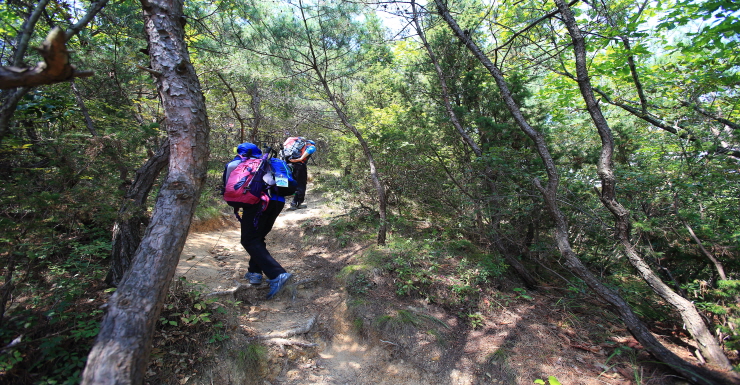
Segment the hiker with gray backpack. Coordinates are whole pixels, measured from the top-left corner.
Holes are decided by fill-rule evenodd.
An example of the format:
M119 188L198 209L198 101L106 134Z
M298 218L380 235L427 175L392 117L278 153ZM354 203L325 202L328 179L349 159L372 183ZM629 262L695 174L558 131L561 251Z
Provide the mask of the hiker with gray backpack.
M250 256L247 272L244 277L253 285L260 285L264 274L270 287L266 299L272 299L289 283L292 277L272 256L266 246L265 239L286 201L280 194L278 184L289 186L286 180L289 176L274 170L281 166L273 166L273 161L269 156L269 150L264 154L254 143L242 143L237 148L237 156L230 162L226 164L223 175L223 198L234 210L235 215L241 224L241 243ZM289 189L281 191L286 194Z
M308 173L307 164L311 156L316 150L315 142L302 137L290 137L283 143L283 156L286 162L289 162L292 169L292 174L297 183L297 188L295 194L288 210L295 210L306 207L301 205L305 199Z

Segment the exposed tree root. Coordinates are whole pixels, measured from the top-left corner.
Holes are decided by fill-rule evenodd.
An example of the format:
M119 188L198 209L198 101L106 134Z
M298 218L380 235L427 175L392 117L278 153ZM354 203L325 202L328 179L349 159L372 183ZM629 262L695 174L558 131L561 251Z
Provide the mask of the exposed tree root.
M313 316L303 325L298 327L281 332L275 332L264 335L253 337L255 339L260 339L267 340L272 339L289 338L298 335L307 333L312 328L315 323L317 316Z

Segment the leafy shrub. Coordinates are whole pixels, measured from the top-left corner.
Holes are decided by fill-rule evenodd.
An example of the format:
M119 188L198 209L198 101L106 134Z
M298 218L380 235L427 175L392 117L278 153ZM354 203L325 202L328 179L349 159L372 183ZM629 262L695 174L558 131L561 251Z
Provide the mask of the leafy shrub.
M737 298L740 298L740 280L718 280L716 288L710 287L706 281L695 280L681 287L688 292L690 298L694 299L696 307L710 314L716 319L717 331L721 335L727 349L734 350L740 350L740 334L737 333L740 328L740 306L738 306Z
M188 282L183 276L172 283L160 317L153 343L152 353L146 379L153 383L166 383L177 378L176 374L192 369L195 364L204 363L212 358L212 350L208 348L207 344L217 344L227 339L225 323L226 309L213 298L205 298L203 294L204 288L200 285Z
M77 237L64 241L35 243L22 246L17 252L15 261L23 261L27 267L30 262L34 269L23 269L23 265L16 266L14 278L18 300L10 306L0 329L0 344L11 347L0 354L0 382L9 382L17 384L75 384L79 382L81 372L85 364L87 355L98 332L103 313L98 307L103 300L102 278L107 270L102 258L108 255L110 248L109 239ZM58 258L63 251L65 258Z

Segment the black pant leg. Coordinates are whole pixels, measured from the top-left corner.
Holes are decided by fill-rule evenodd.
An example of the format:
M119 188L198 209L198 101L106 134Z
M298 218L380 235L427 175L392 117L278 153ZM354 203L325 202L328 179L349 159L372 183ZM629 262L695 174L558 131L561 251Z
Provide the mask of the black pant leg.
M267 249L260 227L263 213L259 212L261 204L249 205L243 209L241 228L241 244L250 255L249 268L250 272L264 273L268 279L273 279L286 271L271 255Z
M267 235L272 229L277 218L284 207L285 202L283 201L270 200L267 208L263 213L260 221L260 225L259 232L263 241Z
M295 193L292 204L297 207L304 202L307 185L307 165L304 163L292 163L293 169L293 178L296 180L297 184L296 192Z

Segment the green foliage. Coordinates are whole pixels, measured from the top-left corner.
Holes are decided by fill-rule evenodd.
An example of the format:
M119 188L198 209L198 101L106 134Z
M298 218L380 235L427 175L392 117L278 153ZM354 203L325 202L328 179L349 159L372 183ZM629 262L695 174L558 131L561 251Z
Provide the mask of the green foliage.
M626 274L618 274L610 278L609 282L619 288L620 293L632 306L635 313L647 319L658 321L667 321L672 315L670 307L664 302L650 289L645 282L638 277Z
M493 255L480 253L477 246L465 240L435 241L428 239L405 238L393 236L389 238L386 246L377 248L367 253L364 257L365 262L391 274L394 278L397 295L424 298L432 302L452 307L461 306L467 308L475 305L482 292L490 282L500 276L503 270L492 271L485 268L485 264L497 266L506 266L503 262Z
M524 300L532 301L533 299L534 298L529 295L527 295L527 293L525 289L521 288L514 288L513 291L517 293L517 295L516 293L517 298L526 299Z
M189 282L181 276L171 284L155 333L147 380L156 383L164 383L176 377L177 373L187 370L191 370L195 363L209 363L213 358L214 350L204 346L204 343L218 345L229 338L225 325L227 310L213 298L207 298L203 296L205 288L201 285Z
M471 328L476 329L482 327L485 323L485 318L480 312L476 313L467 314L468 321Z
M4 346L14 346L0 354L0 371L4 378L18 378L20 383L26 383L27 373L34 372L37 383L77 384L87 355L98 332L103 311L97 308L101 297L100 284L106 270L103 260L109 251L109 239L76 237L70 240L58 240L54 243L24 244L15 253L16 273L13 280L17 288L18 302L6 312L3 326L0 330L0 343ZM42 274L21 268L29 264L36 267Z
M372 283L369 277L369 272L367 266L349 265L343 268L338 275L338 278L343 279L348 293L353 296L361 296L366 294L372 288Z
M376 214L363 208L357 208L352 210L346 215L334 218L324 225L320 225L312 221L307 221L301 224L309 236L320 240L329 239L333 243L340 247L346 247L354 242L371 239L375 237L374 229L376 228L378 221Z
M723 340L727 349L734 350L740 349L740 335L736 332L740 326L740 306L738 306L737 300L740 296L740 280L718 280L716 288L710 287L706 281L695 280L682 286L689 296L694 302L696 306L718 320L716 328L718 334L724 336Z
M214 323L211 319L212 313L208 310L213 308L215 312L222 313L226 310L213 298L206 298L202 296L202 287L198 285L186 281L184 277L180 277L175 283L171 293L171 301L165 304L159 321L163 330L168 330L169 326L179 330L190 326L195 327L199 324L206 323L213 324L208 327L218 330L224 326L220 323Z
M548 377L547 381L540 379L536 379L533 384L542 385L561 385L561 384L557 379L555 376L548 376Z
M239 358L242 360L247 367L258 367L262 362L266 361L267 357L267 348L261 344L249 343L245 349L239 351L238 354Z
M639 352L631 347L625 346L617 346L612 352L606 360L605 365L609 365L609 362L615 358L620 357L626 358L636 382L641 385L643 376L642 371L639 365L638 358Z

